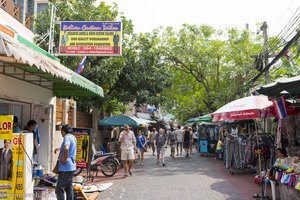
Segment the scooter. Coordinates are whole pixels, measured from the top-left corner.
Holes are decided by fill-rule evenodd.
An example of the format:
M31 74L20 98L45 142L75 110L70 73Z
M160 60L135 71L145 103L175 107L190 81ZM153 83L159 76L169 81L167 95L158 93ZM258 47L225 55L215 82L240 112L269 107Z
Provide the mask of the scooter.
M97 154L94 156L94 160L92 160L88 168L88 174L92 176L98 176L98 172L101 171L104 176L110 177L114 175L117 171L119 165L120 165L119 161L115 158L115 154L113 153L108 153L106 154ZM74 173L74 177L75 176L79 175L82 171L83 168L78 167Z

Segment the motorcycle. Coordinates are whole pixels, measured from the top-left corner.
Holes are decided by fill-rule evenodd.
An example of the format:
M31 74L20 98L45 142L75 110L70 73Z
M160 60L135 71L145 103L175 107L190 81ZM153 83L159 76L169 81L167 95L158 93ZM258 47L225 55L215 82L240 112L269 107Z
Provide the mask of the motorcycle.
M96 174L95 176L98 176L98 172L101 171L104 176L110 177L114 175L117 171L118 167L120 164L118 160L115 156L115 153L107 153L105 154L96 154L88 167L88 174L94 176L94 175L92 174ZM75 170L74 175L75 176L79 175L82 171L83 168L79 167Z

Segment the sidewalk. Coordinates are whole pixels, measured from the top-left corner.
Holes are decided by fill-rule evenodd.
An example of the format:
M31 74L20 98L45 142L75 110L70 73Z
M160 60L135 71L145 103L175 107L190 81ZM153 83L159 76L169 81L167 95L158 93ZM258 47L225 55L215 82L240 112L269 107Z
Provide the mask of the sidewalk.
M166 162L166 167L160 166L155 166L156 156L153 156L151 151L146 152L144 166L140 167L135 164L132 170L133 175L123 179L123 169L119 170L116 175L110 178L101 177L94 181L99 182L113 182L114 184L111 188L101 193L98 199L113 200L119 199L126 200L136 199L137 200L154 200L158 199L167 200L192 200L196 199L207 200L221 200L225 199L236 200L252 199L253 194L260 192L260 187L253 183L254 175L246 170L236 170L234 175L231 175L227 169L223 166L223 161L215 159L211 157L201 157L198 152L188 158L184 157L185 153L182 157L170 158L170 148L168 148Z

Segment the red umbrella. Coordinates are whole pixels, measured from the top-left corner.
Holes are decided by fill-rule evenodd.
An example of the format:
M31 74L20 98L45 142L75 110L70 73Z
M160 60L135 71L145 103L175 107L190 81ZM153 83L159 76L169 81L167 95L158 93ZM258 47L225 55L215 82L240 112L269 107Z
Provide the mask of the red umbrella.
M213 113L212 114L212 118L213 122L223 121L236 120L252 119L259 118L263 118L268 117L275 116L275 112L274 108L273 103L272 101L269 101L268 97L263 95L259 95L261 96L251 96L239 99L231 102L225 105Z

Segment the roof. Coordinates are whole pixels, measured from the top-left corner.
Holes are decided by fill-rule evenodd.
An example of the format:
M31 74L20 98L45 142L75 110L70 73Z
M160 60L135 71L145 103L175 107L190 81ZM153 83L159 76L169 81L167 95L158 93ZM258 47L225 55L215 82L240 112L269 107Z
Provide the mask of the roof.
M0 32L0 73L4 74L11 77L28 82L53 91L53 95L58 97L79 96L99 96L103 97L103 89L97 85L66 67L61 64L58 59L49 54L37 46L24 39L25 38L18 37L19 41L9 37Z

